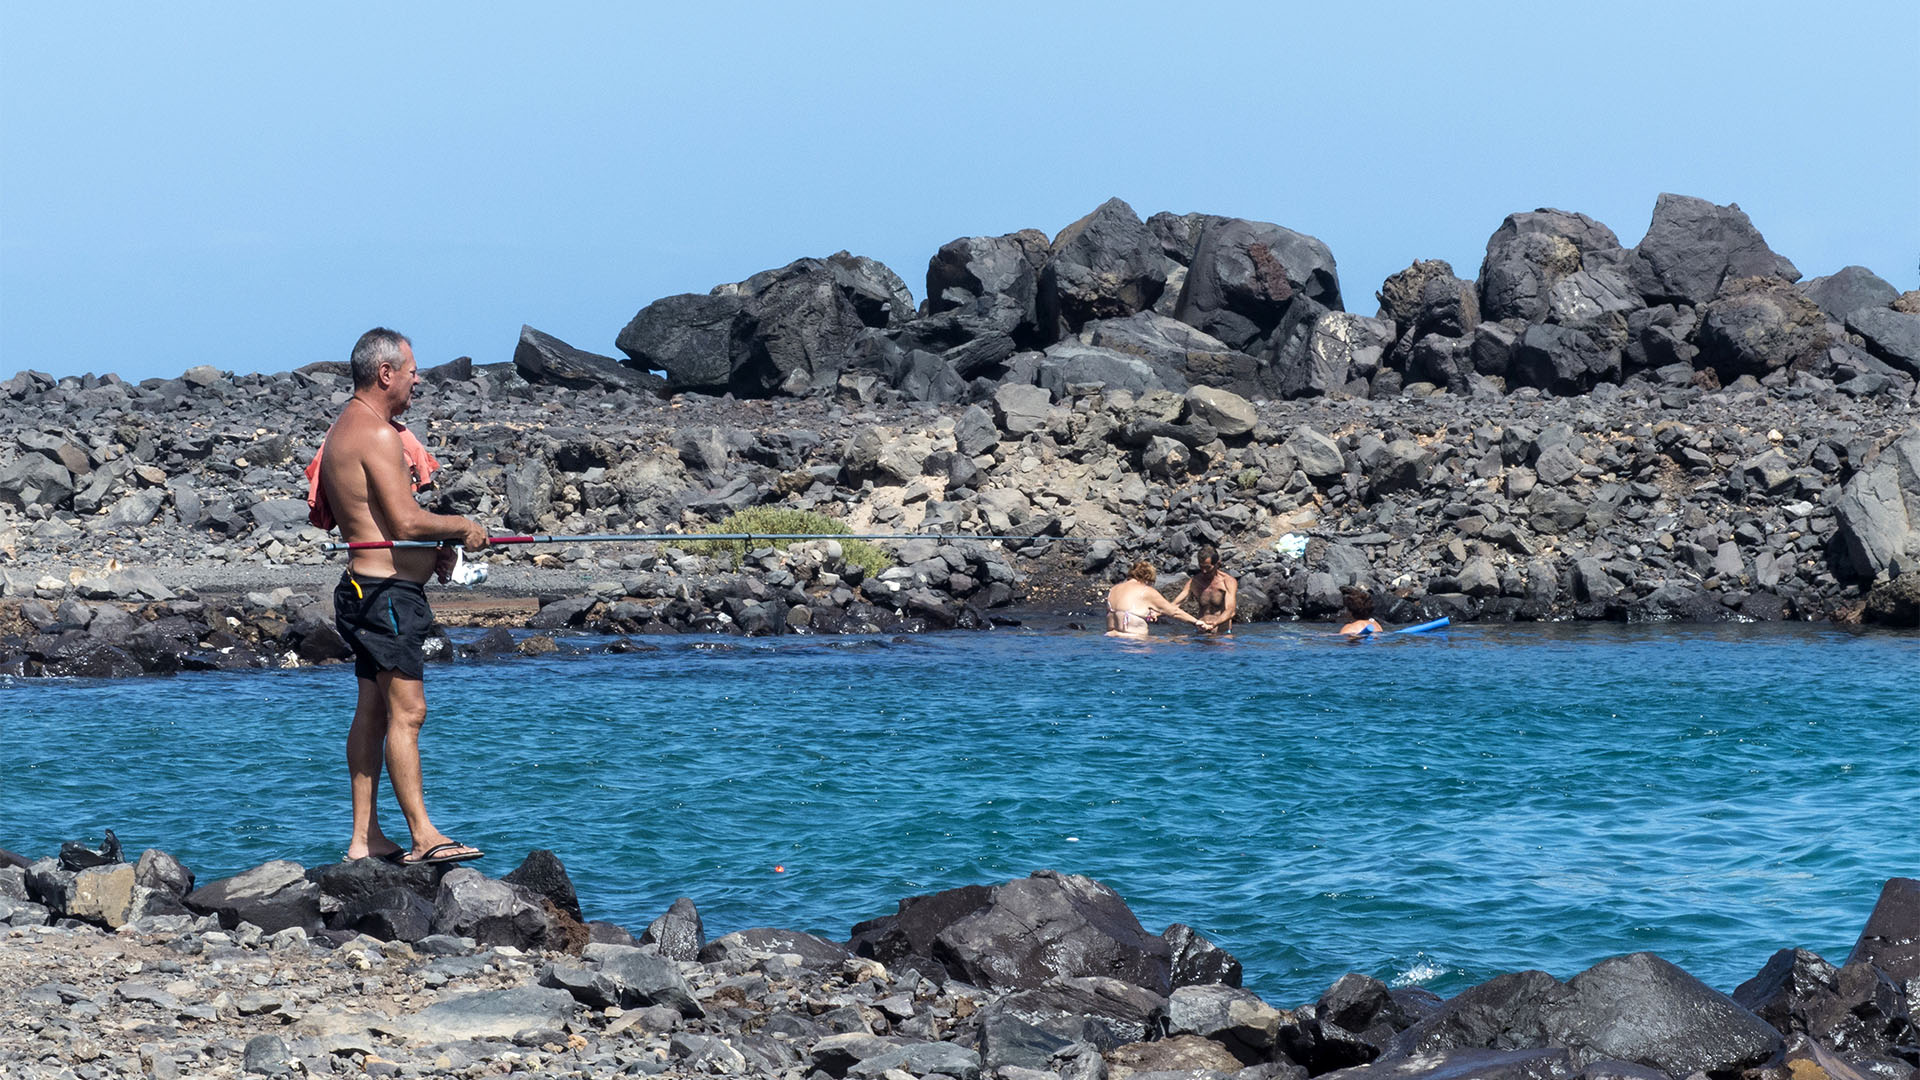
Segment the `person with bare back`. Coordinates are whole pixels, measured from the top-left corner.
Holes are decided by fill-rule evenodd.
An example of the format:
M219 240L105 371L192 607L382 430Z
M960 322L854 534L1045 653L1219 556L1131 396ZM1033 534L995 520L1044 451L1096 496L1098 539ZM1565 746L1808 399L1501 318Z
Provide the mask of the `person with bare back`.
M349 564L333 594L336 627L354 652L358 698L346 745L352 797L352 831L346 855L348 861L371 857L409 864L462 862L482 857L482 851L446 836L433 825L425 808L418 738L426 714L423 646L434 622L423 584L437 572L444 581L454 565L455 549L444 544L437 548L374 547L352 550ZM379 327L361 336L350 355L354 389L309 470L314 523L333 522L348 543L406 540L453 541L472 551L487 545L487 530L468 517L428 513L417 502L414 491L428 483L437 464L396 418L408 408L419 379L410 341L395 331ZM376 798L383 760L412 839L405 850L383 833L377 819Z

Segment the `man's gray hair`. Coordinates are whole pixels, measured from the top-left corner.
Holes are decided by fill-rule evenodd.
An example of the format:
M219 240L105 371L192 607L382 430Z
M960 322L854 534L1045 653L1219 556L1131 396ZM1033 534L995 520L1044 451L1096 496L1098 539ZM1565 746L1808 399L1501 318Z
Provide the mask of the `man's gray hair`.
M401 352L402 345L410 347L412 342L404 335L383 327L377 327L361 335L352 351L350 360L354 387L359 390L374 385L381 364L400 365L403 359Z

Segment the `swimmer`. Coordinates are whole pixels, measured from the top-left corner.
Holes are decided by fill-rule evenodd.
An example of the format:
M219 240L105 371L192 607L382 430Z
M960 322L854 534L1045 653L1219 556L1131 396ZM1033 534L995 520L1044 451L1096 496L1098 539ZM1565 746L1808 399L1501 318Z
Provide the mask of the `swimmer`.
M1186 612L1169 601L1153 586L1158 574L1150 562L1142 560L1133 565L1126 579L1109 589L1106 636L1140 639L1148 638L1148 624L1163 614L1206 630L1212 630L1208 623Z
M1177 606L1182 605L1191 597L1194 601L1202 619L1204 632L1231 634L1233 619L1237 610L1237 579L1221 569L1218 549L1211 545L1201 546L1197 554L1198 570L1181 588L1171 602Z
M1368 590L1355 586L1341 588L1341 593L1350 621L1340 628L1339 633L1352 636L1383 633L1385 629L1373 617L1373 598Z

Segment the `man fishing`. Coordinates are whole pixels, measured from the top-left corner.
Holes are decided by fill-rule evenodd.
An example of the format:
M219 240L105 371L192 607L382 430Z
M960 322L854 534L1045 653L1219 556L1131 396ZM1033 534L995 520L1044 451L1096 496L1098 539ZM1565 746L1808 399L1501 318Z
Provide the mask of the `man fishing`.
M398 549L386 546L355 550L334 594L335 626L354 651L358 698L346 745L352 796L352 831L346 859L381 858L410 864L460 862L482 857L482 851L452 839L433 826L425 809L418 740L425 714L423 645L433 623L423 586L437 570L443 582L455 563L452 547ZM395 418L407 410L419 378L409 338L378 327L362 335L350 355L354 389L310 468L312 521L323 528L335 523L347 543L411 540L457 541L472 551L488 544L486 529L469 518L425 512L413 494L428 483L437 463ZM405 850L383 833L377 820L376 797L383 758L413 843Z

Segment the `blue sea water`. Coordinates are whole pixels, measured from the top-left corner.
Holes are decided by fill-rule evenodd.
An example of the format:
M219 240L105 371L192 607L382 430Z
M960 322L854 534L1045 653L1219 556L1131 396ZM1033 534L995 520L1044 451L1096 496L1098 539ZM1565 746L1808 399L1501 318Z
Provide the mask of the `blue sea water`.
M682 894L696 899L711 935L753 925L799 928L838 938L908 895L1052 868L1089 875L1117 889L1152 932L1185 921L1239 956L1251 987L1281 1006L1308 1001L1347 970L1449 994L1500 972L1536 966L1564 978L1609 955L1651 949L1725 991L1754 974L1776 948L1800 945L1843 960L1888 876L1920 874L1920 635L1793 626L1574 625L1474 626L1353 646L1313 626L1254 626L1223 642L1170 636L1140 645L1080 632L1008 630L889 639L656 639L657 651L461 663L431 669L425 751L429 807L443 830L490 851L483 868L501 875L532 848L552 848L572 872L587 914L639 929ZM349 668L109 681L0 684L0 844L34 856L113 826L130 850L156 845L177 855L207 881L273 858L338 859L348 828L343 738L354 695ZM383 821L400 837L404 823L383 790Z

